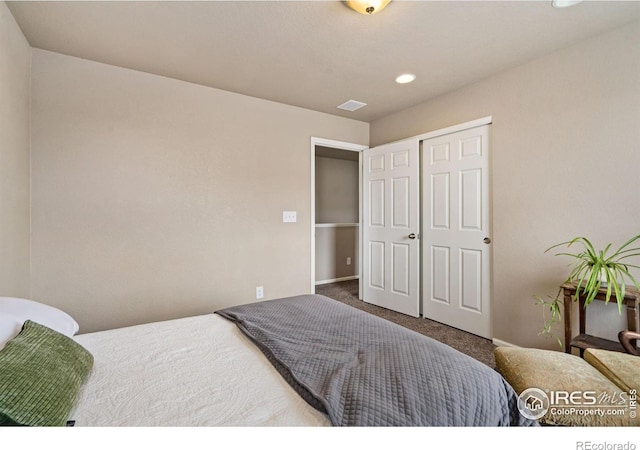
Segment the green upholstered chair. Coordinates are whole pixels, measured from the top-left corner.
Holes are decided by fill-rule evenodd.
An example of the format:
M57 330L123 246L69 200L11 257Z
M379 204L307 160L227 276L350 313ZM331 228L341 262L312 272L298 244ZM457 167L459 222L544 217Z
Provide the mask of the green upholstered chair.
M571 426L640 426L640 421L637 416L640 412L638 404L640 389L640 358L631 354L593 349L586 349L584 359L571 354L547 350L513 347L498 347L495 351L496 364L499 371L518 394L530 388L540 389L553 399L545 415L539 419L540 424Z

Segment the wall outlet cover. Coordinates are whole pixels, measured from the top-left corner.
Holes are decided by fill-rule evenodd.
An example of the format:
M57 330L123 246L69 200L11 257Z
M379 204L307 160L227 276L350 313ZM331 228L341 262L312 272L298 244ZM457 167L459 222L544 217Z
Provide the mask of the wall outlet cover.
M284 223L297 222L297 212L295 211L283 211L283 221Z

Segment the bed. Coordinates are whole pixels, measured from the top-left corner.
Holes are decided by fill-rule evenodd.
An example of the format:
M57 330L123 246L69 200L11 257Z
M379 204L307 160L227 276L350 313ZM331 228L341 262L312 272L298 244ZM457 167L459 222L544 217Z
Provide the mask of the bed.
M518 413L516 393L495 370L443 344L388 321L319 295L304 295L237 306L205 315L72 336L73 345L93 358L66 415L67 423L78 426L442 426L536 426Z
M69 417L78 426L329 426L328 418L304 401L266 360L261 351L231 322L216 314L204 315L76 336L75 340L92 353L95 360L91 375L81 390L77 405Z

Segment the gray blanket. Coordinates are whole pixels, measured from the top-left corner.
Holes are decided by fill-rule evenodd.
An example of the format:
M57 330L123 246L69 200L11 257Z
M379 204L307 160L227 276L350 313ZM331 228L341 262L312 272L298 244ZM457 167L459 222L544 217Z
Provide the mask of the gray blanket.
M320 295L303 295L294 297L249 304L216 311L220 315L234 322L258 346L287 381L310 404L328 415L335 426L501 426L538 424L522 417L517 408L517 396L500 374L474 359L442 343L383 319Z

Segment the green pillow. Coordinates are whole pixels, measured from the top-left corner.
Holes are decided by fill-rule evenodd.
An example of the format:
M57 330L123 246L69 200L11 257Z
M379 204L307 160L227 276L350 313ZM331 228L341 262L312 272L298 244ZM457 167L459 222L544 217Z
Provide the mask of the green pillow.
M0 351L0 425L55 426L64 426L75 403L80 389L93 366L93 356L85 349L70 338L38 323L26 320L21 332Z

